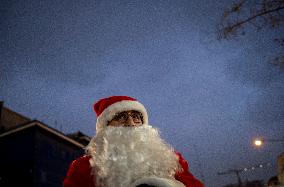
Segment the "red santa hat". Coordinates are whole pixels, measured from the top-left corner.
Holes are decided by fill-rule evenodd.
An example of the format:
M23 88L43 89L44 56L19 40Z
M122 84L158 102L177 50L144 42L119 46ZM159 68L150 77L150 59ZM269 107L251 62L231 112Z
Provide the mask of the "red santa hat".
M110 97L101 99L96 103L94 105L94 111L96 112L97 116L96 130L97 132L104 128L106 126L107 126L108 122L112 120L115 115L116 114L120 112L132 110L138 111L142 113L143 117L143 124L148 124L148 115L146 110L144 106L134 98L126 96L112 96Z

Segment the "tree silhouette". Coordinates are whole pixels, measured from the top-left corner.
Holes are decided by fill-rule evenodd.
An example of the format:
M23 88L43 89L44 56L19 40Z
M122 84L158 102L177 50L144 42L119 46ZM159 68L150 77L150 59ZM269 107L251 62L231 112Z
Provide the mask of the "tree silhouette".
M247 27L252 26L258 31L264 28L279 29L281 25L284 21L284 0L239 0L238 2L234 3L231 7L224 11L220 21L217 25L217 32L219 40L226 39L228 40L241 35L245 35L245 31ZM284 67L284 55L282 50L282 53L274 58L271 62ZM283 48L284 46L284 34L280 37L273 40Z

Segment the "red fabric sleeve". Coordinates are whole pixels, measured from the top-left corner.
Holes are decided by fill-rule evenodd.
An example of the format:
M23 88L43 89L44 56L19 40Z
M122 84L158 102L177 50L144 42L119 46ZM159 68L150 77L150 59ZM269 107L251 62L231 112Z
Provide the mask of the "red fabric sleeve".
M176 172L175 179L181 182L187 187L204 187L204 185L189 172L189 169L187 161L184 159L180 153L176 152L176 153L179 158L179 162L183 170L177 173Z
M64 180L64 187L95 187L95 184L93 175L91 175L91 168L89 162L90 156L83 156L73 161L69 167L67 174Z

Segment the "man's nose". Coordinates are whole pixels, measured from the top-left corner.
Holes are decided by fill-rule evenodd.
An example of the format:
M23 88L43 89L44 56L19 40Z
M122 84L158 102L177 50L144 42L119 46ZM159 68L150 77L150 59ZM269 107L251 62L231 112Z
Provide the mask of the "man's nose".
M128 118L126 122L126 126L135 126L135 122L134 122L132 117L130 116L128 116Z

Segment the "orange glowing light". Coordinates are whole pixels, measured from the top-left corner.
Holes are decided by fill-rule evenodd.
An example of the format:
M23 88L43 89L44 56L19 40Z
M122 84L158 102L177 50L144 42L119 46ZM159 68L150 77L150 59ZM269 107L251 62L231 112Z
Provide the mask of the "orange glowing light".
M263 143L263 141L259 139L256 139L254 142L255 145L257 146L261 146Z

